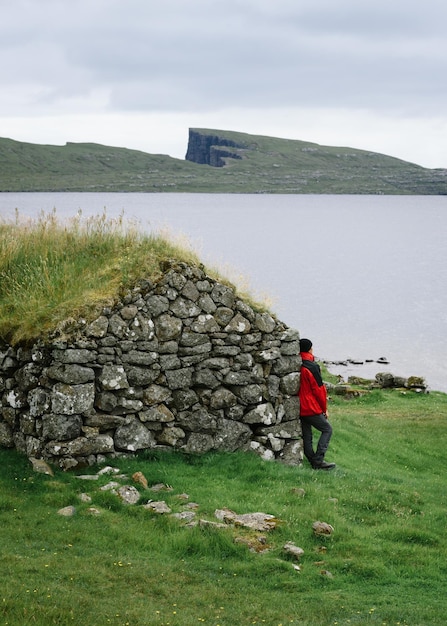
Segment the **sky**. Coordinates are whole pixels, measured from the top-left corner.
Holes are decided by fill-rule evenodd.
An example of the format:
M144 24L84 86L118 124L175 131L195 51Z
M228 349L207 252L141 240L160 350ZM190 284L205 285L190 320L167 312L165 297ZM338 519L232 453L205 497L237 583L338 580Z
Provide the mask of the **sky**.
M0 0L0 137L41 144L63 145L67 142L92 142L185 158L189 128L211 128L308 141L325 145L344 146L378 152L431 168L447 168L447 3L443 0L427 0L415 3L399 0Z

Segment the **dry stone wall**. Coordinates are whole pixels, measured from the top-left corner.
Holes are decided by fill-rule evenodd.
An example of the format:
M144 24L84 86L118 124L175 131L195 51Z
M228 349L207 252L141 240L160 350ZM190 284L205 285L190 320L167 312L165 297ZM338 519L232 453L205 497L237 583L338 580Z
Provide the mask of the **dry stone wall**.
M143 281L112 307L104 308L101 315L91 323L81 320L68 322L57 329L46 343L39 342L29 348L4 346L0 350L0 446L16 448L31 458L43 459L64 469L104 462L108 458L147 449L169 448L191 453L204 453L210 451L252 451L267 459L276 459L288 464L299 464L303 458L297 393L299 386L299 334L267 313L259 313L238 297L231 288L207 276L202 268L171 261L164 266L162 278L155 284L148 280Z

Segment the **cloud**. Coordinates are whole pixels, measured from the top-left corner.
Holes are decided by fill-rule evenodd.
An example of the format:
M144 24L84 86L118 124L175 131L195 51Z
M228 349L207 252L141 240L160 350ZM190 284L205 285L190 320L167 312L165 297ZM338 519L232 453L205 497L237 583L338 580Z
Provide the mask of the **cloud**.
M157 0L0 0L0 79L3 91L0 106L0 134L4 134L4 122L19 117L61 120L61 116L102 116L110 120L120 113L123 125L133 125L130 121L161 114L161 118L226 119L232 110L234 121L225 127L236 130L245 113L259 120L258 134L269 134L261 129L277 126L270 115L289 115L295 128L300 113L323 119L344 119L348 110L356 120L397 120L411 120L416 135L435 123L443 130L447 107L447 85L443 77L446 73L447 41L444 34L447 6L443 1L431 0L416 6L400 1L317 0ZM353 134L347 132L345 145Z

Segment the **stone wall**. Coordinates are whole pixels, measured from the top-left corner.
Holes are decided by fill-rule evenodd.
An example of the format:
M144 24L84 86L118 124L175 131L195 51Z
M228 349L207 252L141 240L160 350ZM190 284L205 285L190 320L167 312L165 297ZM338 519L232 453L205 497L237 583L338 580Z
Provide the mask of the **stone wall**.
M40 458L64 469L103 462L108 458L145 449L172 448L189 453L203 453L213 450L225 451L250 450L267 459L276 459L289 464L300 464L302 457L298 397L300 360L298 332L287 327L267 313L257 313L230 288L212 279L200 268L172 261L164 266L162 278L155 284L145 280L91 323L81 320L63 323L45 343L39 342L31 347L4 346L0 351L0 446L16 448L31 458Z

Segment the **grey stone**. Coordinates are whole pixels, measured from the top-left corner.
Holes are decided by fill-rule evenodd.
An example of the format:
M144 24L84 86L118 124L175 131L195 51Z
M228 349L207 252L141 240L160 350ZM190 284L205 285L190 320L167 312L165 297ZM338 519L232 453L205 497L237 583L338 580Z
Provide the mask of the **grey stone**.
M213 288L211 292L211 297L215 303L222 304L227 307L233 308L235 301L235 296L234 292L231 288L219 283L216 283Z
M273 364L272 372L279 376L283 376L289 373L295 372L299 372L301 364L301 358L298 356L281 356L281 358L277 359Z
M292 396L283 400L283 405L284 415L281 421L287 421L296 419L299 415L300 411L300 405L298 396Z
M176 339L180 336L183 324L181 320L171 315L167 314L162 314L156 319L155 324L156 332L157 336L160 341L167 341L171 340Z
M162 403L169 399L171 396L171 391L165 387L160 385L152 384L143 391L143 400L144 404L149 406Z
M151 433L139 420L133 418L126 424L124 424L118 428L115 434L114 440L116 448L120 450L135 451L142 449L151 448L156 444Z
M246 425L232 420L224 419L220 419L218 422L218 430L214 438L214 446L216 450L225 451L235 451L241 449L248 449L252 433L251 429Z
M191 325L191 330L197 333L210 333L219 332L220 327L216 320L212 315L208 314L200 314L197 318Z
M263 396L263 389L261 385L255 384L243 385L245 386L237 387L233 388L233 391L243 405L250 405L257 404L262 402Z
M92 368L76 364L57 364L46 369L46 374L53 379L68 384L81 384L95 380L95 374Z
M149 385L154 382L158 378L160 371L160 364L155 364L150 367L140 367L128 365L126 363L125 370L126 374L129 385L136 386L144 386Z
M214 438L210 435L202 433L192 432L189 437L187 442L182 448L183 452L194 454L203 454L213 449L214 447Z
M7 423L3 421L0 421L0 447L9 448L15 447L14 446L13 428Z
M53 388L51 403L52 412L56 414L63 414L68 415L79 414L93 410L95 395L95 388L93 383L89 383L81 385L69 385L62 383L56 383Z
M217 306L211 297L208 293L204 293L199 297L198 302L198 304L202 310L206 312L206 313L213 314L216 310Z
M53 350L53 357L55 361L59 361L62 363L80 364L84 364L94 362L96 357L96 353L90 350L84 349L67 349L63 350Z
M18 370L16 371L15 376L17 383L22 391L26 392L34 388L38 385L40 370L38 366L33 363L28 363Z
M258 404L259 405L244 415L243 421L248 424L260 424L271 425L276 423L276 415L273 407L271 403Z
M140 494L138 490L134 486L130 485L122 485L117 489L117 493L121 500L126 504L137 504L140 498Z
M281 352L279 348L275 347L268 349L259 352L256 356L257 360L261 362L268 362L273 361L281 357Z
M138 311L137 307L134 305L128 305L130 306L125 306L121 308L120 313L121 317L125 320L132 320L137 315Z
M274 328L275 328L276 324L275 320L267 313L263 313L261 314L257 314L255 320L255 325L257 329L264 333L269 333L273 332Z
M190 300L195 302L199 299L200 293L193 281L189 280L188 280L181 291L182 296L189 299Z
M116 336L117 338L121 339L125 337L128 329L127 323L123 320L121 316L116 314L110 318L109 323L109 332Z
M211 389L217 388L220 384L219 379L213 374L212 370L206 369L201 369L203 370L196 371L193 376L193 384L196 386L200 386L207 387Z
M239 313L237 313L226 326L225 329L226 332L237 332L241 334L245 334L249 333L251 329L251 325L248 319L244 317Z
M151 408L144 411L140 411L138 415L141 422L170 423L175 421L175 416L166 405L162 404Z
M295 395L298 393L300 382L300 376L298 372L294 372L286 375L281 379L280 388L283 393L290 395Z
M211 415L205 408L199 408L190 412L185 411L178 414L178 422L181 426L183 428L189 431L211 434L215 433L217 428L217 422L215 416Z
M220 409L227 408L233 406L237 403L237 397L229 390L223 387L221 387L214 391L211 395L210 405L212 409Z
M162 296L155 295L151 295L146 298L147 305L149 312L154 316L152 317L157 317L163 313L167 312L169 309L169 301L166 297Z
M106 336L108 329L109 321L106 316L102 315L88 325L86 329L86 333L88 337L102 338Z
M131 340L136 341L140 341L144 340L149 341L153 339L155 334L155 326L152 320L145 319L142 315L138 314L132 321L129 326L128 330L127 335Z
M238 371L240 372L232 371L226 374L223 382L230 386L237 385L235 386L249 385L252 381L252 377L249 371Z
M99 382L104 390L111 390L124 389L129 387L126 373L122 365L112 365L106 364L103 368L101 373L98 378Z
M183 440L185 436L185 432L181 428L177 427L165 427L156 437L158 443L175 447L179 445L179 441Z
M82 420L79 415L63 415L50 414L42 416L42 435L45 440L52 440L65 441L79 437L81 432Z
M50 408L51 404L51 397L50 393L46 390L41 388L37 388L29 391L27 399L29 406L30 414L35 417L43 415L45 413L47 413Z
M90 416L85 419L85 425L94 428L98 428L100 432L108 431L113 430L127 422L126 421L126 418L122 416L110 414L101 413L97 413L91 416Z
M189 408L198 403L199 399L197 395L193 389L178 389L173 392L173 407L178 411L182 411Z
M166 376L168 383L169 388L172 390L184 388L188 388L191 386L192 374L192 368L183 368L176 370L171 370L166 372Z

